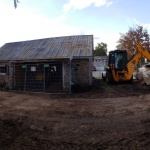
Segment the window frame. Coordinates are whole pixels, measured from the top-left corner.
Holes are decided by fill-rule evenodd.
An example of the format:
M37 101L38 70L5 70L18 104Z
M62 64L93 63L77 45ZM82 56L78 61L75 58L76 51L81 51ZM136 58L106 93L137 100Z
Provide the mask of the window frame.
M6 75L7 73L7 65L0 65L0 75ZM3 72L3 70L4 70L4 71Z

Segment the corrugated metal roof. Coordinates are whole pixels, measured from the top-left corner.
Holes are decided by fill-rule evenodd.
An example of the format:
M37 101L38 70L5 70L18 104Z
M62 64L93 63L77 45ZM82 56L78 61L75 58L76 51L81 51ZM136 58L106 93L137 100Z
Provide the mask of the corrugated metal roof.
M69 36L59 37L40 39L36 40L24 41L19 42L7 43L0 48L0 61L14 60L24 60L43 59L62 58L70 58L75 56L76 57L92 57L93 52L93 35L79 35L75 36Z

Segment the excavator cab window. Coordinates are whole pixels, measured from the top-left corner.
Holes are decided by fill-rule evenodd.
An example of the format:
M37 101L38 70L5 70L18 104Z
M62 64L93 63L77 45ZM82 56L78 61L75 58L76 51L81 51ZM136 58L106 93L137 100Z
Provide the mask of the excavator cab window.
M115 64L115 68L120 69L124 68L123 67L123 57L122 53L115 53L115 61L116 59Z
M121 51L116 53L115 54L115 66L116 70L122 70L126 68L127 60L127 52L125 51Z
M114 50L116 51L111 51L109 54L109 65L112 64L115 66L115 70L122 70L126 68L127 60L127 52L124 50Z

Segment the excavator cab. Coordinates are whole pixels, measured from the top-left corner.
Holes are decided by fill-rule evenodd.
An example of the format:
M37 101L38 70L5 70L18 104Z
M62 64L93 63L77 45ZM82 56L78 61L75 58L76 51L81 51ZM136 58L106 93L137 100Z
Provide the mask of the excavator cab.
M127 51L125 50L117 50L113 51L110 51L109 54L108 66L107 69L109 70L113 69L117 71L121 71L125 69L126 69L127 59Z
M115 51L110 51L109 54L108 65L106 69L106 72L103 72L102 75L102 79L107 81L109 83L114 83L114 81L118 81L123 79L121 78L124 78L125 73L127 70L127 51L125 50L113 50ZM114 78L115 77L117 78Z

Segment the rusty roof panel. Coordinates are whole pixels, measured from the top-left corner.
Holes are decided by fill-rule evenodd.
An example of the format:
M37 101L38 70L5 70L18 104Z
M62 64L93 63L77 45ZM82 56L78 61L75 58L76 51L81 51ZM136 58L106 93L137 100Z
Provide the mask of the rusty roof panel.
M78 57L82 57L86 56L88 57L92 57L93 52L93 35L78 35L76 36L69 36L59 37L40 39L27 41L15 42L11 43L7 43L0 48L0 61L14 60L24 60L43 59L66 58L70 58L75 56Z

